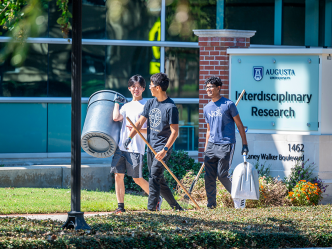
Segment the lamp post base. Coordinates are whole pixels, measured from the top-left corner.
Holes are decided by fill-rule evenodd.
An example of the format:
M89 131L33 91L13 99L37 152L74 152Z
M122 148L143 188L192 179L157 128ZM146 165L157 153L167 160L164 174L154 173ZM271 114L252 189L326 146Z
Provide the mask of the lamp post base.
M62 227L63 229L67 229L84 230L91 230L90 226L85 222L84 217L84 212L80 212L73 211L69 212L68 213L68 217L66 222Z

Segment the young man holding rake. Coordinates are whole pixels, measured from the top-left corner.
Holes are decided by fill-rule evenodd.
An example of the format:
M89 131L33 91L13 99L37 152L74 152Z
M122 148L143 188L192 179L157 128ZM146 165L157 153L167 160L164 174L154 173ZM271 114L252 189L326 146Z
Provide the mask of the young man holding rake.
M212 209L216 207L216 177L221 182L229 193L231 193L232 184L229 178L229 170L232 160L235 147L235 124L237 126L242 139L242 154L245 152L249 152L244 128L236 107L234 103L220 94L222 84L221 80L217 77L212 76L205 81L207 95L212 99L203 109L205 119L207 124L207 128L204 160L205 166L205 185L207 197L207 207ZM235 208L245 208L245 199L233 199Z
M133 75L128 82L128 89L131 93L133 98L131 102L124 104L126 100L119 96L115 99L115 104L113 112L113 121L123 121L120 133L120 138L119 145L115 152L112 162L112 171L115 175L115 183L116 195L118 203L118 208L113 212L117 214L125 212L124 205L125 186L124 185L124 176L127 170L127 175L133 177L134 182L140 186L149 195L149 183L142 177L142 170L143 156L145 152L145 143L141 137L135 137L130 145L123 147L123 143L132 129L132 127L126 119L128 116L134 123L138 120L142 113L146 102L142 97L142 93L144 92L146 85L144 78L139 75ZM146 123L140 131L146 134ZM158 195L160 204L162 202L162 198ZM123 105L121 109L119 105Z
M166 91L169 84L169 80L166 74L162 73L158 73L151 76L151 82L149 87L152 94L155 98L148 100L144 107L144 110L141 116L135 125L139 131L147 120L147 140L157 153L155 156L150 149L148 150L147 157L149 172L149 187L148 210L155 211L159 209L160 205L159 196L161 195L168 203L172 208L179 211L183 210L174 198L172 193L165 180L164 175L164 167L160 161L164 160L166 165L172 151L172 146L178 136L179 128L179 121L178 110L173 101L167 96ZM129 145L136 134L136 130L132 129L127 139L124 143L125 149Z

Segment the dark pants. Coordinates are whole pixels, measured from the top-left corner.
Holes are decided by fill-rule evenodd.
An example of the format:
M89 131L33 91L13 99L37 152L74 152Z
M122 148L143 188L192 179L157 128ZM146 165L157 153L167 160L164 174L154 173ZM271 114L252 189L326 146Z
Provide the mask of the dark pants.
M229 177L229 170L233 156L234 151L235 147L235 144L224 144L220 145L209 142L206 149L204 158L205 168L205 174L204 178L208 204L206 205L209 207L216 206L216 177L221 182L229 193L231 193L232 184Z
M164 167L161 162L157 160L152 152L147 152L147 161L149 172L149 189L148 206L148 210L156 211L156 207L159 200L160 194L164 198L173 209L178 209L180 206L174 198L172 193L165 180L164 175ZM168 151L163 161L167 164L171 154L171 151Z

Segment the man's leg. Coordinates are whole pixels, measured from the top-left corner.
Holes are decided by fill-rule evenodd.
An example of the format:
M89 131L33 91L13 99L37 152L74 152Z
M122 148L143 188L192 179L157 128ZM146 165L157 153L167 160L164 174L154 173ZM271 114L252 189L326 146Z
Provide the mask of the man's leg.
M231 193L232 184L229 175L229 170L231 165L235 147L235 144L226 144L224 145L220 145L216 146L216 152L219 158L218 165L217 175L219 180L223 185L228 192Z
M232 183L229 177L229 171L232 161L234 153L235 148L235 144L229 144L225 145L222 145L218 146L218 150L219 150L218 154L220 157L218 164L218 178L220 181L224 186L229 193L231 193ZM235 208L245 208L245 204L246 200L244 199L235 198L233 199Z
M154 158L154 154L152 152L148 152L147 157L148 161L149 173L149 192L150 190L148 201L148 209L155 212L159 199L160 195L166 200L171 207L180 210L182 209L175 199L164 178L163 171L164 173L164 167L161 162L160 162ZM169 151L163 161L167 162L170 156L171 152Z
M124 183L124 174L116 173L115 174L115 185L116 195L118 203L124 203L125 188Z
M143 178L143 157L140 153L126 152L125 152L127 175L133 177L134 182L140 186L148 195L149 193L149 185L147 181Z
M143 178L133 178L134 182L138 185L148 194L149 194L149 183Z
M206 149L205 154L204 160L205 166L205 173L204 177L205 181L205 186L207 197L207 207L211 208L215 208L216 206L216 183L217 173L218 159L215 157L213 147L214 149L214 144L209 142Z
M115 211L115 213L118 213L125 212L124 205L124 196L125 192L124 179L124 174L126 170L126 164L125 159L123 156L124 151L123 153L117 146L117 148L114 154L112 161L111 173L114 173L115 177L115 185L116 195L118 203L118 207Z

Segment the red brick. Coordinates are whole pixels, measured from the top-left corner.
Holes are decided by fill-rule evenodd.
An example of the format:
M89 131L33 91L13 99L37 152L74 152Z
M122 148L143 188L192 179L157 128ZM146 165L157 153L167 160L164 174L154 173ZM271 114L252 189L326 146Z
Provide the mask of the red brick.
M220 46L220 42L211 42L210 45L213 46Z
M220 41L234 41L234 38L232 37L221 37Z
M200 49L199 47L200 51L204 51L205 49L205 47L200 47Z
M199 37L199 41L208 41L208 37Z
M199 148L198 151L200 152L204 152L204 148Z
M247 44L242 42L238 42L237 41L236 46L241 47L245 47L246 45Z
M219 65L219 61L215 61L214 59L214 61L210 61L209 64L212 65Z
M250 38L246 38L246 43L250 43Z
M203 66L200 66L199 68L200 70L204 70L205 68L204 64Z
M245 42L246 40L246 38L242 37L237 37L236 40L238 42Z
M214 50L214 47L205 47L205 51L209 51Z
M201 94L206 94L206 91L202 89L200 91L199 89L199 94L201 97Z
M214 70L215 68L215 66L205 66L205 70Z
M235 46L235 43L233 42L225 42L221 43L221 46L225 46L230 47Z
M206 100L201 100L200 98L199 103L206 103L206 104L210 101Z
M208 42L200 42L197 44L201 47L203 47L208 46Z
M226 46L222 47L222 46L219 47L214 47L214 50L217 51L217 50L221 51L225 51L225 53L228 47Z
M209 51L210 55L220 55L220 52L222 51L210 51L210 53Z
M202 138L201 139L200 137L199 142L206 142L206 139Z
M205 60L214 60L215 59L214 56L205 56Z
M225 75L221 75L218 77L222 80L228 80L229 77Z
M213 75L219 75L220 72L218 71L210 71L210 74Z
M211 37L211 41L213 42L220 41L221 37Z
M202 61L204 60L205 56L200 56L199 60Z
M200 71L199 74L202 75L208 75L209 73L209 71Z
M215 56L215 60L229 60L229 56L225 55L223 56Z
M218 61L220 65L229 65L229 61L228 60L226 61Z
M200 51L200 56L208 55L211 53L208 51Z
M228 70L228 66L214 66L215 70Z

